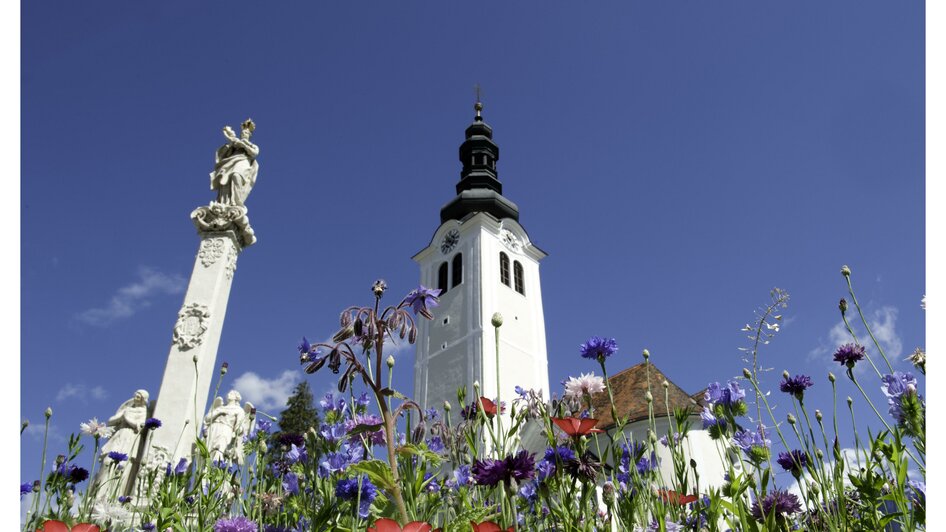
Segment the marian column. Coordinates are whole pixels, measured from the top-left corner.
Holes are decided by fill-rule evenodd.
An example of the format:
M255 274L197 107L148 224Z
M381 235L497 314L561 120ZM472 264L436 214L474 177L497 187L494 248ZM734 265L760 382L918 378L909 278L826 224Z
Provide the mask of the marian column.
M192 212L191 217L197 229L200 242L188 288L172 334L172 342L153 416L162 421L162 428L154 432L148 453L148 465L163 468L166 463L190 457L195 439L200 430L212 382L217 376L216 357L237 259L241 251L256 241L244 203L255 182L258 171L257 157L260 149L249 141L256 124L249 120L242 124L240 138L228 126L222 131L228 142L217 150L214 170L210 175L211 189L217 191L217 200Z

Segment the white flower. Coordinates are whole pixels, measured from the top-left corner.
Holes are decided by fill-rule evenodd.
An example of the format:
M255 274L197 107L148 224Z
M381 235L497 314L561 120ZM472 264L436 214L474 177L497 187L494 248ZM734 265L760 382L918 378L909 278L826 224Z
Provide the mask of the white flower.
M92 518L95 522L108 523L112 528L125 529L131 523L132 513L121 505L107 502L99 502L93 507Z
M582 374L578 377L570 377L565 384L565 396L574 399L580 399L585 395L592 395L604 391L604 382L602 377L595 376L592 372L588 374Z
M86 423L80 423L80 429L82 433L97 438L108 438L111 434L112 430L104 423L98 421L97 418L93 418Z

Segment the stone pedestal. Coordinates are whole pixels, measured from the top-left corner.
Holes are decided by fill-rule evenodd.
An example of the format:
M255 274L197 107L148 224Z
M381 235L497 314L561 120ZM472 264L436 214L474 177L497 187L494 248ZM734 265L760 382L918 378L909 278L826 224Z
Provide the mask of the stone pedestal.
M209 206L196 209L191 215L200 237L200 242L188 288L172 334L172 340L167 362L153 414L164 425L153 433L149 449L145 451L146 461L150 462L158 459L175 464L182 457L190 460L194 441L200 429L212 384L219 374L216 358L238 256L243 249L253 244L256 239L243 206L227 205L212 202Z

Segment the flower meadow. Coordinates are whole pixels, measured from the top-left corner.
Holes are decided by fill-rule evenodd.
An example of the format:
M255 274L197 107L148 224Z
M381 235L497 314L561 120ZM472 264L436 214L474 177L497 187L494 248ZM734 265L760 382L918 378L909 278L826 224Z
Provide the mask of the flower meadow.
M327 370L338 376L337 389L319 400L320 422L302 433L280 431L273 418L257 411L242 445L247 459L241 464L211 460L205 441L198 439L192 460L182 459L157 469L141 469L131 493L119 493L118 482L136 460L118 452L99 457L110 428L95 419L83 424L64 452L48 462L45 441L40 478L21 483L21 495L34 494L23 530L278 532L320 530L416 531L591 530L701 531L816 530L925 530L925 401L918 391L918 375L925 376L925 353L918 349L909 359L915 371L897 371L873 335L854 294L849 267L841 268L853 309L844 298L837 307L852 338L832 355L838 371L822 377L784 372L778 391L761 390L761 349L777 334L789 294L777 288L746 330L750 343L744 349L746 365L740 377L708 383L701 401L691 408L655 413L654 395L667 394L667 385L650 381L650 353L642 351L649 381L640 402L648 407L647 429L630 432L628 418L617 409L607 375L619 347L614 338L593 337L579 347L575 359L583 373L564 381L560 399L544 400L541 391L517 388L515 397L482 397L479 385L457 391L457 402L426 410L390 385L396 362L383 349L393 341L416 342L418 319L431 319L440 292L420 286L395 305L384 307L385 282L374 283L372 305L342 310L338 331L329 343L311 344L304 338L297 349L301 368L307 374ZM702 479L684 444L702 430L717 449L722 479ZM830 386L835 402L812 409L805 394L813 386ZM857 432L854 407L872 411L883 430ZM607 395L614 427L600 427L591 398ZM138 432L144 442L162 423L151 417ZM80 451L90 444L94 450L92 464L76 464ZM888 404L873 404L865 389L882 389ZM869 337L859 339L849 321L861 320ZM854 460L842 453L841 442L854 441ZM794 482L776 484L776 473L782 472ZM492 323L499 335L503 317L495 315ZM47 431L52 411L45 412Z

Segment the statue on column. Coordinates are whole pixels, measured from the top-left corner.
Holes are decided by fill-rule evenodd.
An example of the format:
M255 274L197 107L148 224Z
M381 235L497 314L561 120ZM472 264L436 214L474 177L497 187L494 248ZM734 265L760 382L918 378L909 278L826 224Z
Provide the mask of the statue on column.
M240 402L243 397L235 390L231 390L227 395L226 404L221 397L217 397L214 401L210 411L204 419L207 432L206 441L211 461L221 461L234 462L241 466L244 461L243 436L249 433L253 420L254 406L248 402L241 407Z
M148 415L149 395L146 390L141 389L136 391L133 397L122 404L117 411L107 422L107 426L112 429L112 433L107 442L102 446L100 456L102 467L96 482L100 485L110 480L113 474L109 471L113 465L121 469L119 480L112 488L121 494L131 470L131 462L136 460L140 443L140 436ZM108 493L100 493L101 497Z
M216 162L213 172L210 173L211 189L217 191L217 203L228 205L245 206L246 199L255 183L258 172L258 164L256 160L259 154L258 146L250 142L250 138L255 128L255 124L252 119L248 119L241 124L241 136L237 138L232 128L228 126L223 127L223 135L229 141L216 151Z

